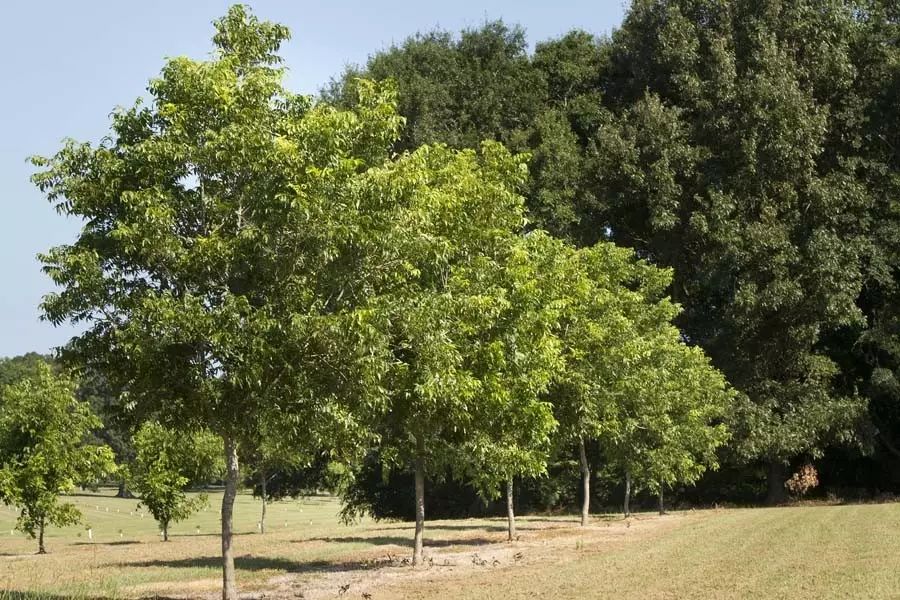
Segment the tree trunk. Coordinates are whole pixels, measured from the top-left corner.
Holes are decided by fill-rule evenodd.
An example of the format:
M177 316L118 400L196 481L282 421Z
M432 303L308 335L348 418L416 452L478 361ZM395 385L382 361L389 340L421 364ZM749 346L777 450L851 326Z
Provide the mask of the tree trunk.
M262 503L260 522L260 534L265 534L265 523L267 504L267 478L264 469L261 473L260 480Z
M665 514L664 503L664 493L663 484L661 483L659 484L658 503L659 515L661 516Z
M581 470L582 476L583 494L583 498L581 514L581 526L586 526L589 518L590 502L590 469L586 453L584 439L582 438L579 445Z
M508 530L508 541L513 541L516 536L516 529L514 505L514 499L513 478L510 477L507 481L507 488L506 492L507 500Z
M168 522L163 522L162 525L163 540L164 542L168 542L169 541L168 530Z
M39 532L38 543L39 547L38 550L38 554L47 554L44 542L45 524L45 518L41 516L39 523Z
M787 494L784 484L787 478L785 465L779 461L774 461L769 464L769 468L767 476L768 491L766 501L768 505L773 506L785 503L787 500Z
M239 468L236 442L229 437L225 437L225 446L226 478L221 512L222 526L221 534L223 567L223 587L222 594L223 600L238 600L232 543L233 539L233 513L239 475Z
M629 517L631 513L630 512L630 505L631 483L631 478L630 471L626 469L625 476L625 485L624 504L623 508L625 517Z
M421 564L424 558L424 551L423 542L425 515L424 491L425 485L425 451L423 438L419 437L417 440L417 452L415 460L415 509L416 513L413 562L414 566Z
M116 496L117 498L130 499L134 498L133 494L130 491L127 486L127 482L123 479L119 481L118 488Z

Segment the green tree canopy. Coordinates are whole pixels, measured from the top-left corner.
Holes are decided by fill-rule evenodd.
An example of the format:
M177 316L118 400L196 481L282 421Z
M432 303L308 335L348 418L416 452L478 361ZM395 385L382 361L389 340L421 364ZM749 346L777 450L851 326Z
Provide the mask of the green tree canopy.
M73 491L78 484L96 482L115 470L112 451L106 446L88 444L92 431L101 427L101 422L91 411L88 404L75 399L75 383L66 377L54 374L45 363L35 365L34 373L0 390L0 501L20 507L17 528L38 539L38 553L45 553L44 534L47 525L64 526L80 522L81 514L72 503L61 501L60 495Z
M224 470L221 438L206 431L184 433L167 429L154 422L146 422L136 433L132 441L135 456L127 468L127 480L130 488L140 496L140 505L147 508L159 524L164 541L168 541L170 525L184 520L208 504L207 495L187 496L188 487L209 483L221 478Z
M537 44L530 59L506 57L504 70L515 64L523 81L541 81L535 92L511 98L508 106L527 101L519 111L529 122L506 125L504 119L478 119L480 137L507 140L518 151L531 150L531 180L526 193L533 221L556 235L586 246L607 238L629 247L654 264L675 269L671 295L684 309L676 322L690 343L701 346L741 393L744 409L736 411L734 447L740 460L770 463L773 497L780 496L783 465L799 455L820 456L828 446L857 439L864 421L880 422L884 442L898 441L892 397L879 382L890 368L891 304L896 297L897 165L898 14L894 4L878 0L852 2L709 0L634 1L620 30L605 40L578 31ZM459 144L473 130L464 111L485 105L466 99L462 109L446 99L460 96L455 84L470 69L452 38L419 53L421 36L375 55L362 73L398 80L402 113L413 123L440 122L422 140ZM507 89L502 78L484 81L483 93L490 98ZM486 25L479 34L500 44L502 29ZM874 400L869 413L858 389Z

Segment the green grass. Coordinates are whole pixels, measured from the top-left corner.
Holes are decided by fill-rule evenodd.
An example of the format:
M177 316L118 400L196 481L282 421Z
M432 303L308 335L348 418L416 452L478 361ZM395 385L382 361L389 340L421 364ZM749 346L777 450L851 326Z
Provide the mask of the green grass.
M505 520L491 519L428 522L425 547L435 566L415 570L401 564L410 551L412 525L366 521L349 527L337 521L338 502L326 497L273 504L268 511L269 532L258 535L259 502L245 493L238 497L235 516L238 580L244 590L264 591L267 598L294 598L299 591L308 599L337 597L340 587L351 584L350 598L372 593L373 600L398 599L617 598L900 598L900 504L820 506L685 512L660 518L647 513L627 522L616 516L599 517L585 530L567 517L535 517L520 520L521 541L505 544ZM35 556L36 544L18 533L9 534L15 515L0 505L0 600L83 600L100 598L215 597L220 578L217 495L211 496L212 508L174 527L171 543L160 542L155 522L147 515L141 520L136 501L116 499L108 491L69 498L81 507L94 533L90 542L84 526L48 531L48 556Z
M88 492L64 497L62 501L74 503L83 514L83 524L65 528L48 528L46 538L49 551L58 542L65 544L88 542L88 526L92 529L93 543L109 543L127 541L147 541L159 536L159 527L147 510L138 506L139 500L115 498L114 489L102 489L97 492ZM334 527L339 507L333 498L313 497L297 501L280 502L268 507L267 526L272 530L308 527ZM170 525L170 536L195 536L199 534L218 534L221 493L213 492L209 496L210 502L207 508L184 521ZM249 494L239 494L235 509L235 529L237 534L256 533L260 512L260 502ZM18 531L11 533L15 525L16 515L13 508L0 505L0 548L6 550L6 541L10 540L17 544L13 548L36 546L36 542L26 541L26 537Z

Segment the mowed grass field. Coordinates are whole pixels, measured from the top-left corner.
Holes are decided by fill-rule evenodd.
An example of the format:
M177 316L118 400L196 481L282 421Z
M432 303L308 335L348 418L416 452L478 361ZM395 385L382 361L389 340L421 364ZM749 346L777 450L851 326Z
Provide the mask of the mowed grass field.
M614 515L598 517L583 530L572 517L531 517L520 519L520 540L506 544L504 519L437 521L426 525L426 567L414 569L406 564L412 540L412 524L365 521L348 527L338 521L339 504L332 498L318 497L269 505L267 534L257 533L260 503L248 495L240 495L236 511L238 580L248 597L259 598L484 599L547 598L900 598L900 504L845 505L691 511L662 516L647 513L626 520ZM115 598L216 598L220 581L217 495L211 496L212 508L172 528L172 542L160 542L154 520L136 510L137 501L112 498L109 493L73 497L92 528L93 540L88 539L85 526L50 531L47 540L49 555L35 556L36 544L16 532L10 536L15 514L0 506L0 600Z

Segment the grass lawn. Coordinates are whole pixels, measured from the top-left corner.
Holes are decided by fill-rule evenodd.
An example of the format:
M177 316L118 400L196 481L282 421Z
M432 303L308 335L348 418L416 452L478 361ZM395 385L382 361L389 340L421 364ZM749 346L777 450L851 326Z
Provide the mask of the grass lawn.
M364 522L349 527L338 523L338 502L324 497L269 506L267 534L257 534L259 502L242 494L236 508L238 583L255 598L361 598L370 593L372 599L648 598L900 598L900 504L819 506L686 512L664 516L640 515L627 521L612 516L598 518L584 530L570 517L534 517L520 520L520 541L505 544L505 520L434 521L426 525L426 551L430 565L415 570L403 563L410 552L411 524ZM160 542L153 519L136 510L137 501L115 499L108 494L74 496L92 528L93 539L89 541L85 527L49 531L47 556L33 555L37 545L17 532L10 534L15 515L0 505L0 600L181 597L214 598L220 582L217 496L212 508L172 528L172 542Z

